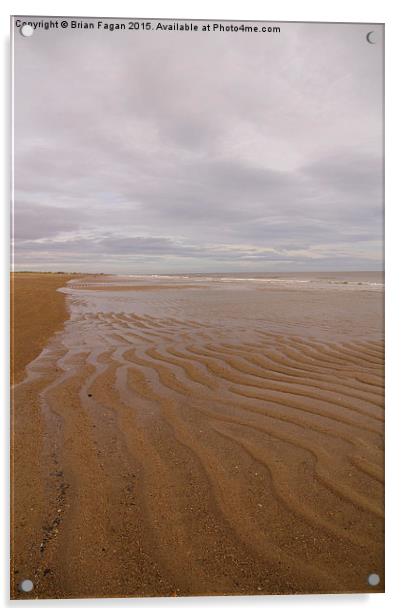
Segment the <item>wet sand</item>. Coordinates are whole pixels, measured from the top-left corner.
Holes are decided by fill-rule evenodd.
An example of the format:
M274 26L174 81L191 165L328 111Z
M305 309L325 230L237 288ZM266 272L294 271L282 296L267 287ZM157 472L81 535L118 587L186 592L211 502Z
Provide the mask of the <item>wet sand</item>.
M166 284L160 285L156 284L149 285L128 284L130 283L123 285L113 284L112 289L115 292L145 291L148 292L170 289L190 289L197 288L196 285L189 285L185 284L177 285L172 285ZM110 286L105 286L110 283L99 284L95 282L89 283L85 281L79 280L70 284L70 288L74 289L90 291L110 291Z
M374 287L310 286L237 282L226 284L199 281L186 289L167 281L142 284L106 278L106 285L95 283L92 290L75 281L56 296L66 302L70 316L61 331L49 339L42 354L28 365L26 378L14 388L13 536L11 593L14 598L369 592L384 591L383 450L383 290ZM28 596L17 590L20 579L32 579L35 588ZM382 582L372 589L367 583L369 573L379 573ZM16 312L16 328L22 337L25 325ZM119 286L147 286L122 291Z

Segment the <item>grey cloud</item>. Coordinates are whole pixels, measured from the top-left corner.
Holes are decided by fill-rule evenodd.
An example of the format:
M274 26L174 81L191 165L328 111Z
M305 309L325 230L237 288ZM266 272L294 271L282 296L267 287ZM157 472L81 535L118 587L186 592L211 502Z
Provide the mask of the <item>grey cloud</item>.
M15 41L15 262L18 267L42 267L57 256L57 268L67 269L71 262L88 270L88 260L96 258L94 266L107 271L145 271L148 265L165 270L201 267L235 269L245 263L259 267L314 267L381 268L383 259L377 248L383 234L382 157L382 46L367 49L363 25L283 24L281 37L206 35L193 40L195 35L143 33L120 33L118 38L102 32L38 32L29 40L18 36Z
M383 158L378 156L364 156L358 153L352 155L348 152L340 151L333 155L311 163L303 168L302 172L319 186L323 186L337 194L341 194L346 198L364 198L377 205L377 200L382 199L383 183Z
M42 205L39 203L16 201L14 211L13 225L15 238L18 240L25 240L51 237L59 233L78 231L81 227L85 218L85 213L82 211L79 217L72 217L70 209Z

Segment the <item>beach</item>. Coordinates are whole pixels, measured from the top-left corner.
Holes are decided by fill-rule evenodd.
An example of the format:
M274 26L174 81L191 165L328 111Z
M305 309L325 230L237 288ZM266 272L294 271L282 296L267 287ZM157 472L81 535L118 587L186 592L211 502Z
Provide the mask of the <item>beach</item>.
M64 297L55 291L73 277L63 274L37 274L31 273L25 273L11 274L10 284L11 306L11 355L13 362L11 366L11 382L19 382L23 377L25 366L39 354L45 345L48 339L58 328L62 329L64 321L68 318L68 310Z
M220 274L153 276L91 276L60 274L15 274L13 284L14 320L12 414L12 537L11 592L12 598L44 598L384 592L384 286L381 272L310 273L282 274ZM17 588L21 579L31 579L35 588L25 595ZM380 575L380 584L371 588L366 581L371 572Z

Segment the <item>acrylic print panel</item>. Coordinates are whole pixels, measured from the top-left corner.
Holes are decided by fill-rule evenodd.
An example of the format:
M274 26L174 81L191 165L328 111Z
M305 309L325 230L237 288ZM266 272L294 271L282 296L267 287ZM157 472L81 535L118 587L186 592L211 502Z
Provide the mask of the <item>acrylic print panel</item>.
M12 598L45 598L384 592L383 449L383 26L379 24L179 21L133 19L13 17L14 163L12 310Z

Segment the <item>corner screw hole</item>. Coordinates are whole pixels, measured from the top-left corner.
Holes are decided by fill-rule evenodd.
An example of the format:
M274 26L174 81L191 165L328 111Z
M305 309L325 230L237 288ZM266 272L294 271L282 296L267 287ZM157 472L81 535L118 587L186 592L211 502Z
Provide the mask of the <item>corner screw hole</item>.
M20 584L20 589L24 592L30 592L32 591L34 586L32 581L28 579L24 579Z
M380 582L380 577L379 575L375 573L371 573L368 577L368 584L371 586L377 586Z
M33 35L34 31L33 27L32 26L28 24L24 24L20 29L20 31L21 35L25 37L29 37Z

